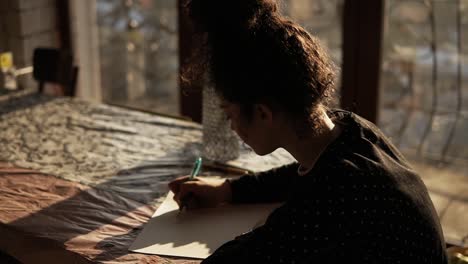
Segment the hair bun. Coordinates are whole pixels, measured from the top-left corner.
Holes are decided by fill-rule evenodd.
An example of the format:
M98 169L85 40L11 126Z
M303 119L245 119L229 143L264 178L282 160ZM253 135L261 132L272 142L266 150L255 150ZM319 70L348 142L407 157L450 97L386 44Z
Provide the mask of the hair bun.
M247 29L253 26L263 19L278 12L278 5L276 0L201 0L189 0L188 6L188 13L196 25L201 31L212 32L216 32L226 30Z

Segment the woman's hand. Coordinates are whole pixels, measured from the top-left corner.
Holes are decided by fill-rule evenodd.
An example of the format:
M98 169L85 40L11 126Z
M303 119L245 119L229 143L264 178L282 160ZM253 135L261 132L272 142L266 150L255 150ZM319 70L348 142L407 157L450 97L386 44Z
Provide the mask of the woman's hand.
M183 200L188 209L208 207L215 207L221 204L230 202L232 198L231 188L228 180L224 180L204 179L197 177L188 182L189 176L184 176L176 179L169 183L169 187L174 194L174 199L181 207Z

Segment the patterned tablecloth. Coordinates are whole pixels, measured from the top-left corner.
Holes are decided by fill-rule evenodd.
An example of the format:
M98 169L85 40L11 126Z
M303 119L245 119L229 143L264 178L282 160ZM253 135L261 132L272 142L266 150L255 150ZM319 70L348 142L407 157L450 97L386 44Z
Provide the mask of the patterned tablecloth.
M139 262L150 263L191 262L186 260L131 254L126 250L167 193L167 183L175 177L189 173L194 159L201 154L201 126L195 123L101 104L96 104L68 98L57 98L35 95L26 95L0 101L0 227L2 234L0 238L0 249L25 262L72 260L76 262ZM292 157L284 151L279 150L266 157L260 157L243 147L240 156L233 164L255 171L261 171L293 161ZM205 174L212 174L217 172L206 170Z

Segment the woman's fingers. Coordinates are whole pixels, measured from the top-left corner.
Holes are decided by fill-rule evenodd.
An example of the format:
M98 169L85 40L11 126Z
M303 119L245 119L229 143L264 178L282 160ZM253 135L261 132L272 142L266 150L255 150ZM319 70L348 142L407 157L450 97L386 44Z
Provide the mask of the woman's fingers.
M172 181L168 184L169 187L172 192L177 193L179 192L180 184L187 181L190 176L181 176Z
M180 202L184 200L190 193L196 196L199 185L197 181L184 181L186 182L182 182L179 186L179 189L177 193L176 192L174 198L180 205Z
M182 204L188 208L207 207L214 207L221 203L225 201L222 192L224 192L223 186L225 181L208 180L201 178L194 178L193 180L189 180L189 176L184 176L176 179L169 183L169 187L174 194L174 199L180 207Z

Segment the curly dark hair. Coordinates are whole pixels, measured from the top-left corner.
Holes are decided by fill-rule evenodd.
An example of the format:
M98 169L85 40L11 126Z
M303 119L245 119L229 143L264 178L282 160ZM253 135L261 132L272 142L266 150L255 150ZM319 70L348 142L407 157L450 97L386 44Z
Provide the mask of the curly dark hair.
M335 82L335 67L315 37L311 36L304 28L279 13L277 0L189 0L186 10L203 41L182 77L186 81L192 81L201 72L207 72L210 81L219 95L227 101L239 104L245 116L250 119L254 103L265 103L274 110L285 111L294 123L298 125L297 129L301 130L320 127L318 105L326 106L334 90Z

